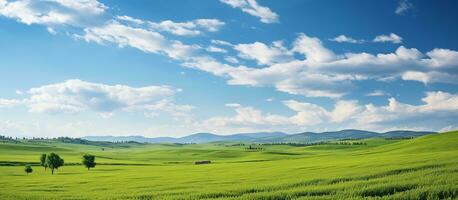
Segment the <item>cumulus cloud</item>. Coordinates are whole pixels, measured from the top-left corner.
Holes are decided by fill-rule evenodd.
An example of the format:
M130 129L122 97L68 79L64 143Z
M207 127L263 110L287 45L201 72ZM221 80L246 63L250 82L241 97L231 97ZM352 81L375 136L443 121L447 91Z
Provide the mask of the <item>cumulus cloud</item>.
M373 40L373 42L390 42L396 44L402 43L403 38L396 34L392 33L388 34L390 35L380 35L376 36Z
M259 42L236 44L221 40L212 40L211 45L206 48L196 44L186 44L178 40L166 38L162 32L175 34L194 35L203 31L217 31L223 23L214 19L200 19L183 22L166 21L162 22L152 22L127 16L117 16L103 23L85 27L82 33L74 34L74 37L90 42L95 42L101 44L114 44L120 47L132 47L147 53L162 54L176 61L183 66L207 72L227 79L228 84L237 85L246 85L258 87L273 87L279 91L302 96L339 98L355 87L355 82L362 80L383 80L400 78L404 80L420 81L424 83L444 82L450 84L457 84L456 77L456 68L458 64L458 51L437 48L425 53L413 48L408 48L401 46L393 52L374 54L363 52L350 52L342 54L338 54L325 46L319 38L300 33L290 46L278 41L267 44ZM90 8L65 1L52 2L61 7L72 7L71 13L87 9L96 9L87 13L102 14L108 8L102 4L93 3L94 8ZM226 55L221 58L213 57L206 52L216 52L225 53L228 46L238 51L239 58L257 61L257 66L245 66L236 58L230 55ZM401 43L403 38L393 33L389 35L377 36L373 41ZM16 2L22 2L26 8L35 8L24 1L7 2L3 1L0 8L2 12L14 13L7 10L13 9ZM238 8L257 5L255 1L227 0L225 3ZM33 16L43 17L47 15L34 10L31 20L35 20ZM345 36L335 40L354 42L350 37ZM27 21L27 16L19 18Z
M363 40L358 40L348 36L344 35L340 35L334 38L330 39L330 41L334 41L340 43L362 43L365 41Z
M240 68L230 74L232 78L228 83L237 84L245 84L259 86L273 84L279 90L294 94L300 94L308 96L319 96L338 97L345 93L351 86L353 81L368 79L377 79L389 77L395 77L404 75L404 79L434 82L441 82L457 84L456 73L453 69L458 66L456 51L443 49L435 49L424 54L414 48L407 48L400 46L395 52L386 54L352 53L348 53L341 55L337 55L322 45L319 39L306 36L300 35L294 45L293 50L299 52L305 56L305 60L294 60L290 62L274 64L268 67L260 69L246 69ZM407 74L403 74L412 70L417 70L423 73L426 73L433 77L443 77L423 79L413 78Z
M451 50L447 49L442 49L436 48L431 51L426 53L427 56L431 58L432 59L425 59L424 62L428 65L435 68L452 68L457 66L458 64L458 51Z
M317 127L343 127L364 128L376 130L381 130L388 126L398 127L402 126L409 129L417 129L418 123L423 123L431 129L437 130L457 123L458 99L458 95L439 91L435 92L427 92L425 97L422 98L423 104L419 105L413 105L398 102L395 98L390 98L387 105L383 106L377 106L370 104L362 105L355 101L342 100L336 101L333 108L328 110L320 105L292 100L284 101L283 104L296 113L289 116L265 113L255 108L238 104L231 104L230 107L234 109L236 115L223 117L213 117L203 122L202 125L212 130L226 130L233 128L255 129L257 127L263 127L269 130L294 130L299 131L304 129L309 130L313 130Z
M440 72L434 72L436 71L429 72L409 71L406 72L402 74L402 79L404 80L408 80L421 82L425 84L437 82L455 84L457 84L458 76L457 74L452 74Z
M279 116L280 115L265 114L261 111L252 107L245 107L238 104L227 104L226 106L233 108L236 114L235 116L225 117L214 117L206 120L199 124L199 126L202 126L207 129L216 130L220 128L227 127L233 127L254 126L263 126L267 125L272 126L281 126L289 124L287 117Z
M265 113L255 108L248 106L243 106L239 104L227 104L226 106L233 108L236 114L234 116L224 117L214 117L206 120L200 125L213 130L222 130L230 128L243 128L248 129L258 127L270 128L270 130L299 130L299 127L310 126L325 123L341 123L353 118L351 116L360 111L361 107L357 105L357 103L353 101L338 101L333 110L329 111L318 105L304 102L300 102L293 100L284 101L283 104L296 113L291 116L287 116Z
M96 0L60 0L38 1L21 0L11 1L2 0L0 3L0 14L6 17L15 19L20 22L28 25L35 24L39 24L47 26L49 29L54 31L53 27L68 25L81 27L94 22L94 17L102 15L106 11L107 7L102 3L101 3Z
M119 110L130 111L142 110L155 111L163 111L174 115L188 112L194 107L187 105L177 105L172 102L173 96L180 90L167 86L149 86L136 88L125 85L108 85L104 84L87 82L76 79L29 89L27 92L28 97L20 100L0 100L0 105L13 105L21 103L27 106L30 112L43 113L76 113L84 111L90 111L102 114L104 116L109 116L114 112Z
M444 49L435 49L424 54L415 48L398 47L395 52L374 54L366 53L353 53L337 54L323 45L320 39L300 33L290 49L282 48L283 52L293 52L294 59L282 62L275 60L273 56L264 58L265 54L259 56L255 53L250 54L244 50L249 58L257 60L260 64L273 63L265 67L233 66L229 64L224 64L215 59L208 57L201 57L185 63L183 66L194 68L211 73L215 75L229 78L228 83L235 85L247 85L259 87L266 86L272 86L280 91L303 96L339 98L354 87L354 82L361 80L380 80L399 77L409 71L419 71L425 73L439 73L452 75L457 73L453 69L458 65L456 51ZM429 79L434 82L458 83L450 78L445 79ZM298 55L302 55L305 59L297 59ZM404 76L405 79L418 80ZM267 49L268 45L259 45Z
M435 92L427 92L425 97L422 98L423 104L419 105L412 105L398 102L395 98L390 98L387 106L382 106L378 107L371 104L365 105L364 111L359 114L356 124L361 124L367 126L383 126L388 124L407 125L414 125L422 124L434 126L444 126L457 123L455 119L457 115L458 106L458 95L439 91Z
M22 23L29 25L34 24L39 24L47 26L48 33L57 34L57 29L63 26L68 26L85 28L101 26L112 17L106 14L106 10L110 9L102 3L96 0L63 0L33 1L25 0L9 1L3 0L0 4L0 14L6 17L15 19ZM216 19L199 19L183 22L175 22L170 20L166 20L161 22L155 22L147 21L124 15L122 16L116 16L111 20L115 20L137 26L143 26L147 29L163 32L167 32L175 35L186 36L195 36L203 34L205 32L217 32L225 23Z
M103 26L87 28L83 37L87 41L94 41L100 43L113 43L122 47L129 46L139 49L145 52L163 54L173 59L180 61L183 66L208 72L215 75L229 78L228 83L233 85L272 86L279 91L303 96L339 98L352 88L354 81L369 79L381 79L395 77L401 77L405 80L413 80L425 82L444 82L454 84L458 83L452 78L457 75L453 70L457 65L458 53L452 50L444 49L434 49L424 54L414 48L399 47L395 52L383 54L355 53L336 54L324 46L320 39L301 34L297 38L292 44L292 48L288 49L280 42L273 42L270 46L259 42L248 44L238 44L234 45L223 41L212 41L213 45L231 46L238 51L241 58L255 60L261 65L269 65L265 67L232 66L239 63L234 59L227 57L228 64L224 64L212 57L201 52L201 46L184 44L179 41L169 39L157 32L120 23L116 21L112 21ZM424 78L425 76L412 75L409 71L420 72L429 76L443 78ZM296 59L298 55L302 55L305 59ZM206 49L212 51L219 47Z
M301 33L295 41L293 45L294 45L293 50L294 51L302 54L305 55L306 59L311 62L325 62L333 60L336 58L335 54L330 50L324 47L320 39L319 39L315 37L310 37L305 34Z
M260 6L256 1L257 0L219 0L223 3L230 5L231 7L240 9L244 12L249 14L250 15L260 18L260 21L264 23L275 23L279 22L279 16L269 8L264 6Z
M234 49L239 52L239 57L246 59L256 60L260 65L269 65L274 63L285 62L292 60L292 52L285 48L282 41L274 41L271 45L267 45L263 43L259 42L248 44L239 44L234 46Z
M30 89L28 92L30 96L27 100L30 112L79 112L84 110L88 110L105 113L117 110L149 105L156 103L161 100L173 96L177 91L167 86L151 86L138 88L134 88L124 85L109 85L87 82L76 79L67 81L60 83L52 84Z

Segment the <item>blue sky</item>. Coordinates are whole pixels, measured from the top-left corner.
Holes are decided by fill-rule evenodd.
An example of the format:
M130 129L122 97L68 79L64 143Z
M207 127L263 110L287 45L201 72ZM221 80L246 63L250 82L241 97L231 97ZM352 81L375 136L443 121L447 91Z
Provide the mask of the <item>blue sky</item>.
M404 129L445 131L458 128L458 52L457 1L396 0L375 2L359 0L347 1L305 1L299 0L277 1L258 0L154 1L114 1L80 0L20 1L0 0L0 134L16 136L54 136L117 135L180 136L198 132L212 132L220 134L261 131L282 131L292 133L307 131L321 131L354 128L381 131Z

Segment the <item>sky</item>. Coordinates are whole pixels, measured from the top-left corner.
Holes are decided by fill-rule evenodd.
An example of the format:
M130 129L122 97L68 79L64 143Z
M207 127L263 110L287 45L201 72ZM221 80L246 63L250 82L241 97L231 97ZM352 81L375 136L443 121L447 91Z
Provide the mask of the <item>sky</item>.
M310 131L319 132L353 128L376 131L386 131L399 129L445 131L458 129L458 12L458 1L398 0L377 1L355 0L344 1L330 0L315 1L309 0L158 0L154 1L88 0L0 0L0 135L23 137L41 137L105 135L141 135L149 137L168 136L177 137L199 132L223 134L268 131L295 133Z

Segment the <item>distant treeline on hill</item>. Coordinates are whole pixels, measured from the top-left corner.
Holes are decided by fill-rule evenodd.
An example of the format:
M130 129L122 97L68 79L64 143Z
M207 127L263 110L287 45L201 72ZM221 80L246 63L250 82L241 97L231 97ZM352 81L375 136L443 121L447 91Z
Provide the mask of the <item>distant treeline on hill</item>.
M264 143L259 145L283 145L300 147L302 146L306 146L325 145L329 144L340 145L366 145L366 143L361 141L355 141L347 140L345 141L339 141L335 142L331 141L325 141L309 143L294 143L290 142L286 143Z
M58 142L65 143L78 144L89 145L100 146L111 147L109 146L123 147L123 144L127 147L129 146L125 144L144 144L139 142L131 141L121 141L113 142L95 141L91 141L79 138L64 137L48 138L38 137L26 138L24 137L22 138L7 136L0 135L0 142L7 143L27 143L42 142L47 143Z

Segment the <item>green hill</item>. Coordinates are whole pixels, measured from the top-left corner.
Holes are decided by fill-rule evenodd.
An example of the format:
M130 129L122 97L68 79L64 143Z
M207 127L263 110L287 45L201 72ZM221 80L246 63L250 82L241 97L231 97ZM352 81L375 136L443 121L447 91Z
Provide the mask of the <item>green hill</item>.
M0 199L382 199L458 199L458 131L423 136L412 139L390 139L376 138L339 141L307 146L279 145L257 145L248 143L222 142L203 144L125 144L95 145L42 141L21 142L17 144L9 142L0 143ZM59 169L54 175L38 166L33 166L34 172L28 176L23 172L24 164L38 162L40 153L56 152L64 158L67 165ZM97 166L89 171L78 164L85 153L95 154ZM213 164L195 165L193 161L211 160Z

